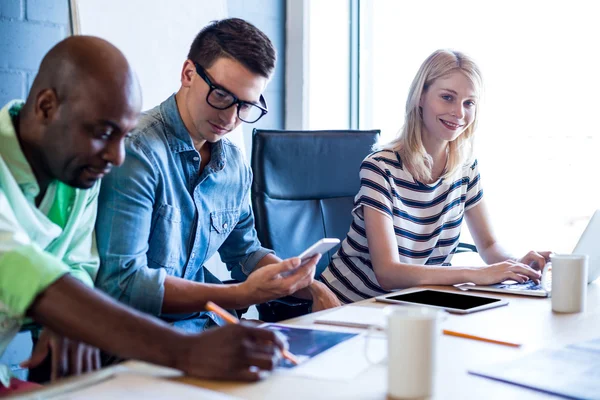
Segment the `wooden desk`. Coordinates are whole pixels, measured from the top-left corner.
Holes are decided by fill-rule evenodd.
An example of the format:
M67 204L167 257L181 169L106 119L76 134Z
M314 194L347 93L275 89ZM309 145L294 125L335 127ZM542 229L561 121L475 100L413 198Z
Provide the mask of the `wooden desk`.
M544 347L558 347L577 342L600 337L600 280L588 286L587 309L583 314L556 314L551 311L551 300L533 297L489 294L508 299L510 305L467 315L451 315L442 324L442 328L523 343L522 348L514 348L477 341L440 335L438 344L435 399L538 399L555 397L535 391L468 374L467 370L475 366L513 359ZM200 380L187 377L172 378L178 381L218 391L245 399L366 399L379 400L386 399L387 375L385 366L377 365L370 368L358 378L346 382L317 380L295 377L274 375L261 382L249 384ZM138 362L128 362L121 365L129 370L159 375L162 369ZM291 320L286 323L306 326L312 324L317 313ZM369 300L359 303L365 306L384 308L385 304ZM431 287L446 290L447 287Z

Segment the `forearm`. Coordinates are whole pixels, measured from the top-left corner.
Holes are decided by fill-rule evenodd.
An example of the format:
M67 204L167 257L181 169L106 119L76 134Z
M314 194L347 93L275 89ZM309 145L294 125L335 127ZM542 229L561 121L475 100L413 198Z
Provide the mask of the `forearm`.
M204 311L206 302L211 301L227 309L237 309L246 307L254 304L252 297L245 289L245 283L227 284L212 284L195 282L180 278L171 276L167 276L164 283L164 294L162 310L163 313L186 313Z
M274 254L273 253L269 253L264 256L257 264L255 268L255 270L270 264L275 264L281 262L282 260Z
M386 265L374 265L376 276L379 283L384 290L391 290L428 285L452 285L471 281L471 273L479 268L478 267L460 266L428 266L400 263L399 262Z
M185 351L181 346L185 343L185 335L171 328L166 324L152 317L122 305L100 292L89 288L70 276L63 276L38 296L29 308L28 313L35 321L62 335L91 345L124 358L133 358L171 367L175 367Z
M514 260L518 259L512 255L507 251L497 242L493 242L492 244L488 246L478 250L480 257L488 264L493 264L505 261L510 259Z
M315 298L319 294L330 290L320 281L314 280L312 284L300 290L296 291L293 295L295 297L306 300L311 300Z
M492 229L492 225L488 214L484 200L480 200L478 204L466 211L465 215L469 230L477 247L477 250L481 258L488 264L496 264L510 259L515 260L517 259L513 256L500 245Z
M239 249L234 246L228 246L226 249L223 245L219 251L221 259L226 265L231 274L232 278L239 281L245 281L250 274L259 269L267 265L280 262L281 261L277 256L273 255L272 251L264 248L260 247L253 251L250 249Z

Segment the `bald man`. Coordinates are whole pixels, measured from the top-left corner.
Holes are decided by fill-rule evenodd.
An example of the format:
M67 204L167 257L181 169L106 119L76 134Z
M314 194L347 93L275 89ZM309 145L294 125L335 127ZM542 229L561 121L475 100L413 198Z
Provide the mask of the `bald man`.
M141 93L134 74L122 53L109 43L99 38L76 36L61 41L45 56L26 102L12 101L0 111L0 354L18 331L25 318L30 317L45 327L33 357L26 365L30 367L37 364L46 357L47 349L51 346L53 377L90 370L99 367L98 350L65 338L87 343L124 358L135 358L177 368L198 377L258 380L258 370L271 370L285 344L270 331L240 326L231 326L201 335L184 335L158 320L123 306L92 288L99 260L92 250L92 236L96 215L97 199L101 178L124 160L124 138L136 124L141 106ZM0 381L5 388L10 383L10 369L0 367Z

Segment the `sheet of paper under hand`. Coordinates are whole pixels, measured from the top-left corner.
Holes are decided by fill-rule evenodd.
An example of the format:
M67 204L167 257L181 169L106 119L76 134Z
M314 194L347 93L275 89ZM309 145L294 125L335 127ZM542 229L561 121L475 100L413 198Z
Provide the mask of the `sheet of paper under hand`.
M373 334L368 340L365 334L356 336L299 365L291 369L277 369L278 373L314 379L323 380L346 381L354 379L374 364L381 363L385 358L387 350L387 339L381 334Z

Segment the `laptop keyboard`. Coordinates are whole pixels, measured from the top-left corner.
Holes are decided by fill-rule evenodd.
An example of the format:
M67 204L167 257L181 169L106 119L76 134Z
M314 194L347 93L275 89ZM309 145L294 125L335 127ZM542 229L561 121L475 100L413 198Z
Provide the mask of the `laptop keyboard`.
M542 286L542 282L538 284L531 280L523 283L499 284L496 287L509 290L549 290L551 287L551 279L552 275L551 273L547 273L546 281L545 286Z
M498 288L512 290L542 290L543 288L541 284L537 284L533 281L529 281L524 283L505 284L501 284L497 286Z

